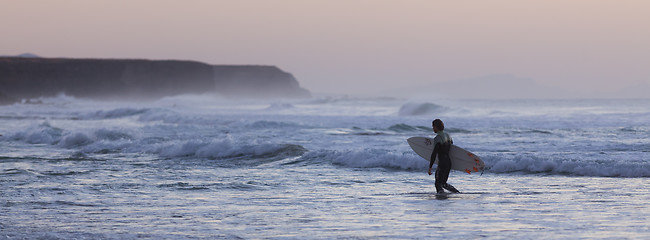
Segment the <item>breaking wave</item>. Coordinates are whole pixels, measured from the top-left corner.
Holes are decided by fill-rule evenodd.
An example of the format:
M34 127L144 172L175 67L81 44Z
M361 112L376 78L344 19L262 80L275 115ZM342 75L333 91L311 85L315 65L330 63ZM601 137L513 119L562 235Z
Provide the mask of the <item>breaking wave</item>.
M534 156L526 157L518 157L510 159L504 159L501 157L494 156L482 159L486 162L486 172L501 174L506 173L524 173L541 174L564 175L580 176L603 177L650 177L650 163L644 161L632 162L624 162L601 160L597 161L593 160L563 159L546 159Z
M362 149L358 150L320 150L308 152L300 158L303 161L314 162L331 164L354 168L386 168L408 170L419 170L426 169L426 162L414 153L393 151L378 149Z
M253 143L249 144L242 144L234 142L232 139L227 138L223 140L211 140L207 141L193 140L178 142L166 142L152 147L147 151L163 157L195 157L213 159L219 159L245 157L259 158L286 157L299 156L308 151L303 146L292 144L273 144L265 143L257 144Z
M439 114L448 111L448 108L436 104L430 103L415 103L411 102L405 104L400 107L398 114L400 116L419 116L424 115Z
M120 108L116 109L104 111L104 110L97 111L93 113L88 114L82 118L86 119L111 119L127 117L138 115L147 112L149 109L124 108L123 108Z

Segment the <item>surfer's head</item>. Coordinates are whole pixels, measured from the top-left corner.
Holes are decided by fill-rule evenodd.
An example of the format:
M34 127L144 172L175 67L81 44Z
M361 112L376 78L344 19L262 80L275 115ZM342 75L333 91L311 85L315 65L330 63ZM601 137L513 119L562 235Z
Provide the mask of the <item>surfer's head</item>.
M434 129L435 132L439 131L443 131L444 129L444 123L439 119L435 119L432 123L432 125Z

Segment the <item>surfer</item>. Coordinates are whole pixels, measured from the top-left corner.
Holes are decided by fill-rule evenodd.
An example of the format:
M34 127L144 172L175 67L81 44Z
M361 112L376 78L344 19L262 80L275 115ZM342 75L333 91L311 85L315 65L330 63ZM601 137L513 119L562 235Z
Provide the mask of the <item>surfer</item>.
M448 190L454 193L459 193L459 191L451 185L447 183L448 178L451 167L451 160L449 154L450 147L453 143L451 136L444 131L444 123L439 119L435 119L432 123L433 130L437 135L434 139L434 149L431 156L430 161L428 173L430 175L432 175L432 167L437 156L439 160L437 168L435 174L435 186L438 193L444 193L443 188Z

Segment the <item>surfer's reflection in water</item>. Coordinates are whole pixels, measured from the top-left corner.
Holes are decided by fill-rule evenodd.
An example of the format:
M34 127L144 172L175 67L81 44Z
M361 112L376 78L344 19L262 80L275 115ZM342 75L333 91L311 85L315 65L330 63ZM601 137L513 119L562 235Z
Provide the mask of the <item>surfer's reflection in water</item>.
M435 185L437 193L440 194L444 193L443 188L453 193L459 193L459 191L451 185L447 183L448 178L451 168L451 160L449 154L450 147L453 143L451 136L444 131L444 123L439 119L435 119L432 123L433 130L437 135L434 139L434 149L431 156L430 161L428 173L430 175L432 175L432 167L437 156L439 161L435 174Z

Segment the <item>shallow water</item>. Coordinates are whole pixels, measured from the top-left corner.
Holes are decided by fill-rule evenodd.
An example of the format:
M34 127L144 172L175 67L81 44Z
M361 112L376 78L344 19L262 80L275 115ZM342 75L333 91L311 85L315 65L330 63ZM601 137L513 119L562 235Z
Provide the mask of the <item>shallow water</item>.
M44 100L42 105L22 104L0 107L0 185L0 239L103 239L272 238L287 239L360 238L509 238L526 239L625 238L642 239L650 237L649 213L650 191L646 187L650 182L649 102L645 100L595 101L545 101L521 102L435 101L445 109L426 107L400 115L400 109L414 105L398 99L320 99L269 104L260 102L207 104L212 98L187 96L143 104L100 103L62 97ZM432 177L426 174L427 163L412 152L404 140L409 136L431 136L429 128L431 115L442 116L455 143L479 155L487 163L484 175L452 172L450 181L462 194L436 195Z

